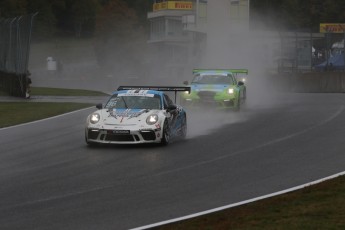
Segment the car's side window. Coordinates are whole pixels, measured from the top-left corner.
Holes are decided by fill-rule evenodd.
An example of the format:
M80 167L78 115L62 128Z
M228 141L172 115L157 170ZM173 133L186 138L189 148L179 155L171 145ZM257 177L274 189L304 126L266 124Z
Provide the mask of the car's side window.
M228 75L231 80L232 84L236 85L237 83L237 79L232 75Z
M163 98L163 104L165 110L168 106L165 96Z
M164 95L164 108L168 108L169 105L173 105L173 103L171 99L165 94Z

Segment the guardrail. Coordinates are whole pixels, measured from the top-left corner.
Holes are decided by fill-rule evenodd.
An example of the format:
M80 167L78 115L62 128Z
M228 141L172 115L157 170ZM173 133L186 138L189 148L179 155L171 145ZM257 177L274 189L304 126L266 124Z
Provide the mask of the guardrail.
M288 91L292 92L309 93L345 93L345 72L307 72L305 73L276 74L270 77L273 81L277 82L280 87L285 87Z

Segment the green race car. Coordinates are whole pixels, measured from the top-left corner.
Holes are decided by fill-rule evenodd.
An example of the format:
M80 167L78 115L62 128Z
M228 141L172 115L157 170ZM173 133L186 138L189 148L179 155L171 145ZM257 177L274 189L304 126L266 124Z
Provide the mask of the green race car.
M210 106L214 105L216 108L225 109L230 109L239 110L241 105L245 102L246 98L246 87L244 81L240 81L237 79L237 75L242 74L248 74L248 69L194 69L193 72L194 78L190 84L191 92L182 94L181 103L187 106ZM184 84L189 85L188 81L185 81Z

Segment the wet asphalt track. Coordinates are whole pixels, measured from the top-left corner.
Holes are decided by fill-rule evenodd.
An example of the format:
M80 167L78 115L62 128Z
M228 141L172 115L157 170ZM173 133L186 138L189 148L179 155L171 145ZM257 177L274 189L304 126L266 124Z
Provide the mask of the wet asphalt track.
M188 110L189 135L185 141L176 141L167 147L153 146L106 146L98 148L88 148L84 141L84 122L86 116L93 108L38 122L0 130L0 229L25 229L29 230L66 229L80 230L91 229L128 229L167 220L237 202L302 184L343 171L345 167L345 94L277 94L272 98L258 97L248 101L247 105L240 113L214 113Z

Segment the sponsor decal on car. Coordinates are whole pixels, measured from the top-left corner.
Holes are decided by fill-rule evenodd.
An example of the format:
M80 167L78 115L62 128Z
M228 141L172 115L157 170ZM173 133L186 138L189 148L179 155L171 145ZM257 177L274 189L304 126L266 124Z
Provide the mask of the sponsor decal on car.
M133 90L129 90L125 93L119 93L118 96L139 96L154 97L154 94L152 94L148 93L148 90L139 90L141 91Z
M130 134L130 130L113 130L112 133L115 134Z
M127 117L129 119L134 117L138 117L142 114L148 110L146 109L139 109L141 110L135 109L124 109L126 110L120 109L114 109L109 111L109 115L115 118L115 119L119 119L117 118L120 117L123 119L125 117Z

